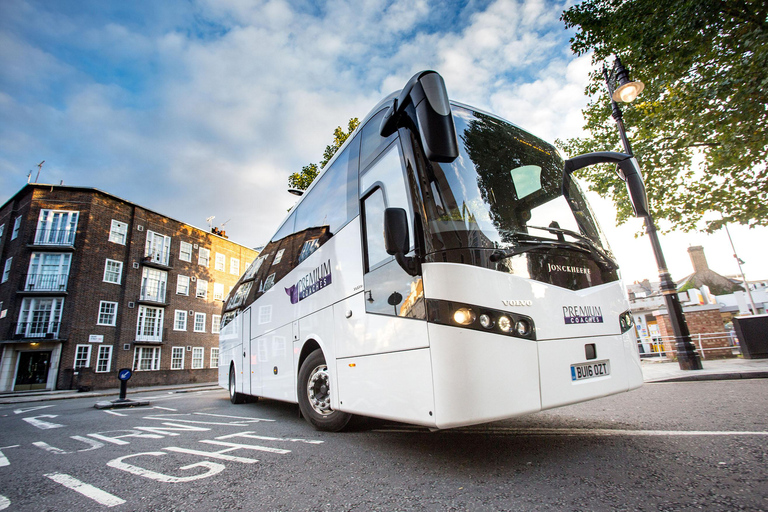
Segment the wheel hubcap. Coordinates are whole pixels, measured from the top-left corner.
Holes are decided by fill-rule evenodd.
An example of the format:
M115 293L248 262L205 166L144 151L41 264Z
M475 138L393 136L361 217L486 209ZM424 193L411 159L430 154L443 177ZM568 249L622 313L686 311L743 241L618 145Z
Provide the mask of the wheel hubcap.
M311 407L318 413L322 415L327 415L333 412L330 406L330 381L327 368L327 365L318 365L311 373L308 380L307 390L307 394Z

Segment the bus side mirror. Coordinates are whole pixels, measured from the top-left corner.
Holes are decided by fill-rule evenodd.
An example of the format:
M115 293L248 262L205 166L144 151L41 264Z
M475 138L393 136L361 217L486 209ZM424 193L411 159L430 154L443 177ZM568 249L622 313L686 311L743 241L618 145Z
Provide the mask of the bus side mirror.
M421 273L420 264L418 258L406 256L410 248L408 221L406 211L402 208L391 207L384 210L384 227L385 247L387 254L394 255L398 264L411 276L417 276Z
M379 133L385 137L393 133L397 128L402 113L409 102L413 104L416 112L417 126L427 159L431 161L450 163L459 156L458 141L451 111L449 99L443 78L436 71L423 71L413 76L402 90L398 98L394 99L390 108L383 118Z
M389 207L384 210L384 225L385 247L387 253L391 255L402 254L406 254L409 249L409 232L406 211L402 208Z
M596 152L576 156L565 161L564 172L566 176L581 168L601 163L613 163L619 166L619 175L625 182L634 213L636 217L645 217L649 216L648 204L646 191L638 163L634 157L623 153L613 152Z

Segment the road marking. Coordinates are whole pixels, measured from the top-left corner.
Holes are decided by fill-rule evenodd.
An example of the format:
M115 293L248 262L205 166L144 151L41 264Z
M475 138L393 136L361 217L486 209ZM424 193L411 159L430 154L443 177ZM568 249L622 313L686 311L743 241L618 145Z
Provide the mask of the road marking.
M201 440L198 442L216 445L230 447L226 450L222 450L222 452L237 449L239 448L278 454L286 454L291 452L291 450L267 447L258 445L244 445L236 443L231 443L223 441L209 440Z
M99 449L105 445L101 442L80 436L70 436L70 438L84 443L90 446L87 448L77 450L78 453ZM66 451L57 447L52 446L45 442L40 441L31 443L37 447L52 453L59 455L75 453Z
M0 448L0 467L5 467L11 465L9 461L2 451L3 450L10 448L15 448L21 446L19 445L9 445L11 446L7 446Z
M4 496L0 495L0 510L3 510L7 508L11 503L9 499Z
M112 415L124 417L128 415L121 413L117 412L108 410L101 410L104 412Z
M157 409L169 411L176 412L177 410L177 409L162 407L158 406L154 406L153 409Z
M53 405L44 405L42 406L38 406L23 408L21 408L14 410L14 414L21 414L37 410L46 408L53 407Z
M245 420L248 422L273 422L276 420L248 417L234 416L209 413L204 413L196 412L192 414L218 417Z
M143 456L149 456L160 457L168 454L164 452L143 452L145 453L132 454L117 458L108 462L108 466L128 472L135 475L166 483L176 483L187 482L213 476L219 473L225 469L224 465L208 461L203 461L178 468L185 471L196 468L205 468L205 472L200 474L183 477L178 477L164 474L123 462L125 459Z
M620 436L639 437L648 436L665 437L712 436L768 436L768 431L684 431L650 430L600 429L578 428L512 428L497 427L499 428L466 428L441 430L435 433L454 434L480 434L546 436ZM403 433L429 433L430 429L419 427L400 427L396 428L389 428L375 429L376 432Z
M254 432L241 432L243 433L238 433L221 436L214 438L218 440L229 439L236 437L243 437L253 439L275 441L293 442L297 442L311 444L321 444L325 441L317 440L311 440L295 438L279 438L256 435Z
M64 427L65 425L54 423L47 422L37 418L54 418L59 417L56 415L40 415L40 416L25 418L21 419L36 427L42 429L51 429Z
M105 506L112 507L123 504L126 501L98 488L80 481L70 475L59 473L52 473L43 475L48 478Z

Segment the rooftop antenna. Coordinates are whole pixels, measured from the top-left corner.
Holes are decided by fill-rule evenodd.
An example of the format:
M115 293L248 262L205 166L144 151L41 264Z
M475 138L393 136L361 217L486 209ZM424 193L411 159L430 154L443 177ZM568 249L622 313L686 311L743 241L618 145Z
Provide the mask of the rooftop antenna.
M220 229L224 228L225 225L232 220L231 218L229 219L220 225Z
M209 226L209 230L212 230L213 228L213 222L212 222L215 217L216 216L210 216L205 220L208 222Z
M38 170L37 177L36 175L35 183L38 183L39 181L39 177L41 170L42 167L45 162L44 160L37 164Z

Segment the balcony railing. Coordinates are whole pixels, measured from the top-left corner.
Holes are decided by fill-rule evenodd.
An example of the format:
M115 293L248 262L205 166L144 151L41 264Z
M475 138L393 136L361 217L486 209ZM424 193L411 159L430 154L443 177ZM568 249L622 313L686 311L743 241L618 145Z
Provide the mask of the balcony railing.
M143 286L142 286L140 298L141 301L149 301L159 303L165 303L166 291L166 283L158 280L147 280Z
M74 246L76 231L71 229L37 229L35 233L33 244L35 245L52 246L66 246L70 247Z
M147 263L153 263L159 265L165 266L169 266L169 260L170 252L167 250L159 252L152 252L144 255L143 261Z
M29 274L25 275L23 280L24 286L23 291L57 292L66 291L68 280L68 274L45 274Z
M12 326L12 334L14 339L57 339L59 336L59 331L61 322L41 321L19 322Z
M159 328L157 333L151 334L136 334L135 341L138 342L147 342L162 343L164 338L164 334L166 334L167 328Z

